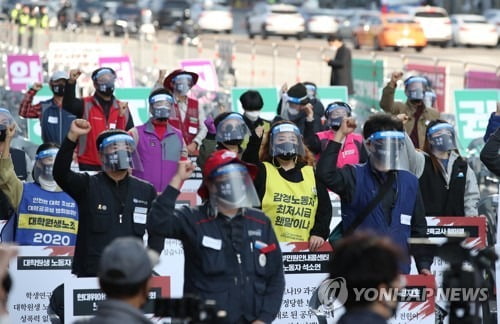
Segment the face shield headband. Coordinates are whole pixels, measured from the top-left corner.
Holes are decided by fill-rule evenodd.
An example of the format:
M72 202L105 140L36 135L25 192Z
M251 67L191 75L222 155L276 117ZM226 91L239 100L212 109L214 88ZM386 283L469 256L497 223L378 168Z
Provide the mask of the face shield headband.
M340 128L342 121L344 117L349 117L351 114L351 108L348 104L341 102L335 102L328 105L325 111L325 116L327 119L328 126L336 131Z
M316 93L317 89L314 85L308 84L305 85L307 91L307 95L309 98L310 99L314 99L316 97Z
M305 151L304 147L302 143L302 136L297 126L290 124L283 124L275 126L272 130L271 135L270 155L273 157L279 157L285 159L289 159L294 157L298 155L301 156L305 156ZM287 137L282 137L285 133L291 134ZM293 140L289 137L293 135Z
M40 178L47 182L53 181L53 168L54 160L58 152L58 148L49 148L51 149L44 150L40 152L36 155L34 168L33 175L35 182L40 183Z
M238 208L258 206L259 204L259 199L251 178L245 166L238 163L230 163L216 169L209 177L213 185L211 189L210 196L212 206L216 211L219 207L230 208Z
M128 135L124 134L116 134L108 137L104 139L99 148L99 150L103 156L103 169L106 171L121 171L126 170L134 167L133 161L132 154L135 150L135 143L132 137Z
M296 104L301 105L303 105L307 103L308 95L299 98L297 97L292 97L287 95L287 102Z
M192 76L188 74L181 74L173 78L172 82L174 86L175 91L176 91L181 95L187 95L192 86Z
M167 94L157 94L149 99L150 108L153 116L156 119L166 119L170 117L172 107L174 103L173 97Z
M250 132L242 116L237 114L230 114L225 118L217 125L216 134L216 141L220 143L228 143L236 141L243 141L244 139Z
M373 134L367 139L368 149L370 156L370 161L376 170L384 172L394 170L408 170L408 159L406 154L404 154L405 136L403 132L397 131L381 131Z
M423 100L424 98L425 91L428 85L428 83L426 79L422 77L411 77L405 81L405 93L408 99L411 100Z
M427 137L433 151L445 152L456 149L455 131L452 125L447 123L442 123L435 125L430 128L427 133Z
M102 69L94 75L93 79L96 85L96 89L100 92L106 95L110 95L114 92L116 76L114 72L111 69L105 68L103 69Z

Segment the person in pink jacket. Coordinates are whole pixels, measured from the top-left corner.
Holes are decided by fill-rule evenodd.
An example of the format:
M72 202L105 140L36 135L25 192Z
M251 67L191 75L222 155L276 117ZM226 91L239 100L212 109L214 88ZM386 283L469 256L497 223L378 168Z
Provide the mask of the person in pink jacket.
M306 128L304 135L306 144L311 151L316 155L316 159L318 160L322 152L327 145L329 141L334 139L335 132L339 129L343 119L351 116L352 108L346 103L338 101L329 104L325 110L325 114L327 130L319 132L315 134L311 130ZM356 164L365 162L367 159L367 154L363 145L363 139L361 135L356 133L351 133L344 139L337 163L337 167L341 167L347 164Z

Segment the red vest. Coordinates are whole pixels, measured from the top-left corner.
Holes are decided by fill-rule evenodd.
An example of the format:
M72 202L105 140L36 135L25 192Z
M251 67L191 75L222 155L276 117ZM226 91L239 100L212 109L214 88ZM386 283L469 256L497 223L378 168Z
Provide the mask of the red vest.
M339 168L347 164L352 165L359 163L360 155L358 145L362 145L363 139L361 135L355 133L351 133L346 137L338 156L337 165ZM320 132L316 133L321 142L322 151L324 150L329 141L334 139L335 133L331 130L327 130ZM319 155L317 155L316 159L319 159Z
M84 106L83 119L86 119L90 123L92 128L88 134L79 138L78 162L91 165L101 165L101 163L96 145L96 140L99 134L104 131L110 129L120 129L125 130L129 116L129 111L123 117L119 116L120 113L119 102L116 98L110 107L109 116L107 120L103 109L95 98L94 96L84 97L83 100Z
M175 116L171 116L169 119L169 123L174 127L180 130L183 136L186 145L191 144L194 138L195 138L199 131L200 124L198 106L198 101L194 99L187 98L187 109L185 117L183 121L181 121L181 117L180 110L177 104L178 103L174 104Z

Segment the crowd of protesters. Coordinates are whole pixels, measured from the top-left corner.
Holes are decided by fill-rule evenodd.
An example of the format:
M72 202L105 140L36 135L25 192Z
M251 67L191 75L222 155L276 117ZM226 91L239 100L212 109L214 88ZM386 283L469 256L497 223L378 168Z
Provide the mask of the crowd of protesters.
M258 91L250 90L239 97L244 113L225 111L212 120L189 94L198 79L197 73L180 70L161 76L148 97L150 118L142 125L134 125L128 104L114 96L116 72L104 66L91 74L95 93L82 99L75 96L75 87L81 71L55 72L48 83L54 97L33 105L33 98L42 85L36 83L27 91L19 109L19 116L40 119L43 143L37 150L31 181L25 181L23 173L32 168L9 147L17 128L8 109L0 109L0 189L2 208L8 221L2 232L2 240L24 245L48 245L41 237L50 237L50 245L75 246L73 273L79 277L99 277L101 286L111 300L99 310L98 318L109 316L107 309L118 318L137 317L137 310L123 304L122 297L135 297L133 307L145 302L153 263L137 241L119 240L125 237L141 238L148 232L148 248L161 254L165 237L182 241L186 259L184 270L184 293L216 301L218 307L227 311L227 323L271 323L278 314L284 290L283 262L279 242L308 242L310 251L317 251L324 243L336 245L338 239L360 231L369 231L384 239L365 246L390 260L391 280L396 280L396 273L410 274L409 238L427 236L426 216L478 216L479 191L475 175L457 149L457 135L452 125L441 119L438 110L426 105L427 79L413 75L404 81L407 102L394 102L394 91L403 73L394 73L382 93L380 105L385 112L372 115L363 125L361 135L355 132L358 126L348 102L333 102L324 107L318 99L315 83L306 82L283 88L275 119L267 122L260 115L264 102ZM193 156L202 170L203 178L198 194L202 202L199 206L175 208L175 203L184 183L194 171ZM488 140L480 159L494 172L498 174L499 126L500 110L491 116ZM332 207L328 190L338 194L341 200L342 221L331 231ZM419 273L429 276L433 255L414 255ZM62 296L55 290L51 304L53 312L63 319ZM111 292L119 283L133 287L131 295ZM123 250L139 250L128 262ZM363 263L376 270L377 259ZM339 256L350 249L340 243ZM137 273L127 268L130 263L137 264ZM331 271L345 272L341 265ZM350 240L362 242L363 235Z

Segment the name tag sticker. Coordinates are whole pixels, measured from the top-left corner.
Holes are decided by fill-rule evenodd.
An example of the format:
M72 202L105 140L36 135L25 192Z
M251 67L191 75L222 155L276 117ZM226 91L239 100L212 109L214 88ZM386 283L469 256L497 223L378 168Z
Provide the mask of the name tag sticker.
M134 209L134 213L138 213L147 214L147 210L148 212L147 208L143 207L135 207Z
M133 215L133 219L134 223L141 224L146 224L146 218L147 215L143 213L135 213L134 211Z
M188 132L191 134L197 134L198 130L197 128L191 126L188 128Z
M55 124L59 123L58 122L58 117L56 116L49 116L48 119L48 123Z
M412 217L411 215L401 214L401 224L404 225L411 225L411 221Z
M222 245L222 241L220 239L216 239L208 236L203 236L202 243L203 246L217 250L221 250Z
M109 129L115 129L116 128L116 124L114 123L110 123L109 125Z

